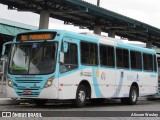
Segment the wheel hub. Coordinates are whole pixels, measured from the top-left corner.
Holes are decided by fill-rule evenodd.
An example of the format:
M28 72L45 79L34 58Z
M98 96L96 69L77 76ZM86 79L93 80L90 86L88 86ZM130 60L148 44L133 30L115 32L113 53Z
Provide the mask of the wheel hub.
M137 98L137 95L135 90L133 90L132 93L132 100L135 102Z
M85 100L85 92L84 91L80 91L79 94L79 98L80 102L84 102Z

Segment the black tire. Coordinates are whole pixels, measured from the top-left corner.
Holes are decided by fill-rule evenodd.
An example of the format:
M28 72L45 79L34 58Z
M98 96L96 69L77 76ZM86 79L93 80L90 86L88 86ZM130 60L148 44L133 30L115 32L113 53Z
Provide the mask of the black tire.
M77 90L76 97L76 98L73 102L73 103L75 106L76 107L81 108L85 106L86 102L87 94L87 90L85 86L84 85L80 85Z
M48 102L47 101L46 99L34 99L34 103L39 106L43 106L44 105Z
M132 86L130 90L130 93L128 98L121 98L121 103L124 104L133 105L137 103L138 97L138 90L136 86Z

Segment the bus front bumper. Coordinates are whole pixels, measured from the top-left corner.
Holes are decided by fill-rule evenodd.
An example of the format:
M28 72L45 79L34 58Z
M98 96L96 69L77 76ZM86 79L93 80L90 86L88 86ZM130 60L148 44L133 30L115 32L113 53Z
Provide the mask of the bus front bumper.
M34 98L38 99L36 98L41 99L58 99L58 90L56 86L53 85L47 88L45 88L38 90L25 90L15 89L11 87L7 86L6 87L6 94L8 98L28 98L26 99L30 98L32 99L32 98L36 99Z

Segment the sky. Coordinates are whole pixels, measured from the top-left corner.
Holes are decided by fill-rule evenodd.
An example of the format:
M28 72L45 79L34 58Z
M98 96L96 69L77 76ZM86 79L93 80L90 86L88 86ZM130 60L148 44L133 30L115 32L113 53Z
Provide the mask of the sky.
M101 7L126 16L151 25L160 29L160 0L100 0L100 7ZM34 13L28 12L21 12L14 10L8 10L7 6L5 5L0 4L0 18L27 24L35 26L39 26L39 15ZM52 18L50 18L49 27L49 29L63 29L73 31L82 32L86 32L89 30L82 29L78 29L80 28L69 25L64 25L63 22ZM83 0L96 5L97 1L98 0Z

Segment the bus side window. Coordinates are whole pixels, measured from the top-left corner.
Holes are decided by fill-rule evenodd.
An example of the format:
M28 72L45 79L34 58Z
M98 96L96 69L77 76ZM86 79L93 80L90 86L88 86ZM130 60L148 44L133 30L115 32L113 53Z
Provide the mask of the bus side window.
M116 51L117 65L117 67L120 67L118 68L122 67L123 68L124 67L123 62L123 54L122 49L117 48Z
M64 63L62 63L64 64L60 63L60 72L63 73L68 71L73 70L78 68L78 56L77 45L74 43L68 43L68 51L64 53Z
M81 63L84 65L97 66L98 64L98 45L96 43L82 42L81 43L81 49L80 47L81 51Z
M134 71L134 69L138 70L142 70L142 62L141 53L136 51L130 51L130 55L131 65L131 69L133 69Z
M117 66L118 68L122 68L129 69L129 51L127 49L117 48L116 51L116 60Z
M105 45L100 45L100 65L103 66L111 67L115 67L115 65L114 60L115 62L114 57L114 47Z
M142 68L146 71L153 71L153 58L151 54L149 54L143 53L143 64L144 68Z

